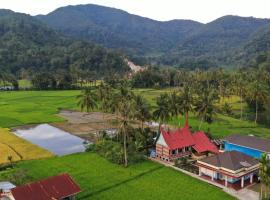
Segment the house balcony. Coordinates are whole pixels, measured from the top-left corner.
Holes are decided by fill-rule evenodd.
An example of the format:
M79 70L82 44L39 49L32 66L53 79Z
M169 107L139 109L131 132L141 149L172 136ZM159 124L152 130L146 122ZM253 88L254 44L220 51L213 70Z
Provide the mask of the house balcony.
M180 158L185 157L192 155L192 151L184 151L186 152L182 152L175 154L170 154L170 159L173 160Z

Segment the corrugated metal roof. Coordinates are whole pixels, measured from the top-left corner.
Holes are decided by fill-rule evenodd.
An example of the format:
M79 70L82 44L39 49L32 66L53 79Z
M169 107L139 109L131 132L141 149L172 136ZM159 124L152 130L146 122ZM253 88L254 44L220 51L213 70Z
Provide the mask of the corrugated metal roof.
M7 192L16 187L15 185L9 182L0 182L0 189L4 191L5 192Z
M64 174L52 177L25 185L17 187L11 190L12 194L16 200L50 200L61 199L78 193L82 190L80 188L73 180L68 174Z
M270 141L269 139L265 139L252 136L237 135L236 133L236 135L232 135L227 137L228 138L224 139L230 143L246 147L256 149L263 152L270 152Z

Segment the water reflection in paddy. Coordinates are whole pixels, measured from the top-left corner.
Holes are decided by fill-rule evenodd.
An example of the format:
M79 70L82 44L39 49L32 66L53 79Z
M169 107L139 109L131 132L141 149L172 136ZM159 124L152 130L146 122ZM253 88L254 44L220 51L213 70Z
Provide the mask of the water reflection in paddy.
M86 141L82 139L67 132L52 126L48 124L42 124L32 128L26 129L18 129L14 131L16 135L29 141L32 143L44 148L52 152L57 155L65 155L85 151L85 147L84 142Z

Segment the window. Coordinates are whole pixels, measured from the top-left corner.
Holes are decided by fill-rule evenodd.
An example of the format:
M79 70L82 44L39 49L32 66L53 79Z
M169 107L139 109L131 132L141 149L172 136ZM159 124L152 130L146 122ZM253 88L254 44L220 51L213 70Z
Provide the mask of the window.
M176 154L176 150L172 150L172 155L175 155Z

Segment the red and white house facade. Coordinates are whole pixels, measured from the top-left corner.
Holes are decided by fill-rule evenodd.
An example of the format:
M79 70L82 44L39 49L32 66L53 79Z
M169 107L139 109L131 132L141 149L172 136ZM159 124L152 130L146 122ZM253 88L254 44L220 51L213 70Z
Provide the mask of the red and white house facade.
M167 130L161 129L161 132L159 138L157 139L156 146L156 158L158 158L164 161L171 162L176 159L192 155L193 151L197 152L198 154L202 154L206 152L217 153L218 153L218 149L217 148L208 138L203 132L198 132L194 134L191 133L187 124L185 127L181 129L171 130Z

